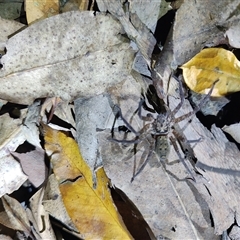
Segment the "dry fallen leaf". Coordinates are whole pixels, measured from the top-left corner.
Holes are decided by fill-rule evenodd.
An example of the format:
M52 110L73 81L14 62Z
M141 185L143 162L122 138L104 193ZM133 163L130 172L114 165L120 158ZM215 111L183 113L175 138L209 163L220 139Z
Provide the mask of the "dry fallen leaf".
M240 35L239 20L238 23L233 25L234 26L232 26L226 31L225 35L228 39L230 45L234 48L240 48Z
M239 0L223 0L219 1L211 0L198 0L196 1L184 1L180 8L176 13L174 24L173 33L173 37L172 41L173 45L174 59L172 63L175 67L183 64L190 59L196 54L203 48L207 46L212 47L220 44L225 41L227 43L226 39L224 35L223 31L229 28L231 28L232 24L237 24L239 29L239 21L240 17L238 9L239 7Z
M196 192L191 189L186 181L178 181L175 177L183 179L187 176L187 172L181 162L177 162L178 157L173 148L171 148L170 154L168 159L170 163L166 168L170 173L169 175L158 161L157 157L154 154L145 167L132 183L133 169L135 163L136 169L140 164L140 160L144 152L148 152L149 146L147 143L148 139L137 145L136 149L134 149L134 144L123 144L110 141L111 139L111 128L114 121L109 118L111 125L105 124L106 128L110 126L108 130L102 131L98 133L98 141L100 153L103 160L105 170L110 178L112 183L126 193L129 198L133 201L151 228L157 239L182 239L180 238L191 239L203 238L206 236L213 236L213 228L210 227L210 222L208 218L208 209L206 203L196 200L197 190ZM141 96L139 93L138 85L132 81L118 86L112 87L111 96L115 97L124 117L137 132L143 127L144 122L134 113L138 107ZM135 134L122 132L118 132L118 126L127 126L119 119L116 125L115 139L134 139ZM150 166L150 163L157 162L159 165ZM91 106L88 111L97 111ZM80 118L83 114L76 118L80 123ZM147 114L143 112L144 117Z
M61 10L63 12L71 11L76 10L78 10L83 11L88 10L88 6L92 3L91 8L92 11L92 6L94 3L94 1L92 2L88 0L68 0L68 1L64 3L64 5Z
M44 199L43 204L45 210L53 217L64 224L70 229L75 232L78 232L68 214L64 206L64 205L59 188L59 185L54 174L51 174L49 177L44 195Z
M4 19L0 17L0 23L1 27L0 32L0 51L3 51L5 47L6 43L8 39L8 36L15 32L24 26L24 25L15 21L11 20Z
M4 207L5 211L0 212L0 223L12 229L17 230L23 231L26 235L27 237L32 234L31 233L31 227L26 213L25 210L19 202L15 199L7 195L5 195L2 199L2 203Z
M58 96L65 100L71 100L77 97L88 97L105 92L108 87L125 79L130 73L134 56L134 52L126 38L121 37L123 32L122 28L119 22L109 15L87 11L86 12L72 11L48 18L31 25L26 29L9 39L6 47L8 52L2 57L1 62L3 67L0 71L0 81L1 85L0 94L1 98L17 103L31 104L37 98Z
M22 126L21 128L22 119L15 119L11 118L8 114L3 114L5 115L0 116L0 133L1 131L0 140L0 149L1 149L0 153L0 157L10 154L11 151L15 151L16 148L25 141L25 137L22 133Z
M9 194L16 190L20 188L22 184L26 181L28 177L24 174L19 163L10 155L8 155L1 158L0 159L1 168L0 169L0 177L1 175L0 184L0 197L4 195L5 194Z
M79 231L84 235L84 239L102 238L107 239L132 239L114 205L108 188L109 181L102 167L96 171L96 188L94 188L94 177L92 172L80 155L78 145L72 138L68 137L62 132L54 130L43 124L43 129L45 141L45 146L47 153L51 158L53 169L58 181L64 204L70 217Z
M181 66L183 73L184 79L186 83L190 89L196 92L203 93L208 93L215 81L219 80L216 84L211 95L216 97L221 96L235 92L240 91L240 63L232 52L226 50L221 48L207 48L209 49L204 49L194 57L188 62Z
M239 143L240 143L240 123L234 123L236 124L232 124L229 126L225 126L221 129L225 132L226 132L232 136L235 140L236 141Z
M240 156L239 150L235 144L228 141L228 140L222 131L214 125L212 126L211 131L201 124L195 116L192 120L191 124L181 123L179 124L181 128L185 128L184 134L188 140L197 139L201 137L202 140L194 144L193 151L197 160L195 167L200 174L197 175L196 181L190 181L191 183L197 191L197 196L202 198L207 205L211 213L214 224L215 234L220 235L230 227L235 221L240 222L239 215L240 210L238 202L238 197L240 192L239 183L240 170L238 160ZM179 116L187 113L192 110L189 103L187 105L179 110ZM178 103L172 98L170 106L172 110Z
M35 239L39 240L44 239L48 239L55 240L56 238L54 232L50 223L49 216L48 212L45 209L42 203L45 189L41 187L30 199L30 208L27 208L26 211L29 221L30 220L32 224L32 232L34 235Z
M20 161L23 171L28 177L30 182L37 188L44 182L47 176L47 168L45 164L45 153L42 148L37 148L34 150L26 153L22 153L12 152L12 155Z
M149 30L141 21L136 13L130 13L130 17L126 12L125 14L123 7L120 2L116 1L106 0L102 0L100 1L102 5L103 3L103 8L107 9L110 13L118 19L122 25L125 31L129 38L133 40L137 45L144 58L148 64L149 68L151 65L151 60L152 52L156 43L156 41L153 35Z
M28 24L29 24L37 20L42 19L55 15L59 13L59 0L46 1L38 0L26 0L25 3L25 8Z
M23 4L24 0L21 0L17 1L1 1L0 4L0 16L6 19L17 19L21 17L21 15L22 11L21 11Z

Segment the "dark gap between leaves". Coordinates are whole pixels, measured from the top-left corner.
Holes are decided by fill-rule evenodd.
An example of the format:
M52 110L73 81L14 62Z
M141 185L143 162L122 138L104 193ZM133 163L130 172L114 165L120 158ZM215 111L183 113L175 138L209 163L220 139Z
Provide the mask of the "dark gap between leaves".
M132 235L134 239L142 239L146 240L151 239L155 235L149 236L149 233L153 235L152 231L144 219L142 215L135 205L134 204L127 196L124 192L119 189L115 187L116 188L110 188L112 197L120 215L121 215L124 222L131 235Z
M5 104L4 104L1 109L0 112L0 116L6 113L9 113L9 116L15 119L20 118L21 116L21 111L19 110L24 109L28 107L27 105L17 104L9 102Z

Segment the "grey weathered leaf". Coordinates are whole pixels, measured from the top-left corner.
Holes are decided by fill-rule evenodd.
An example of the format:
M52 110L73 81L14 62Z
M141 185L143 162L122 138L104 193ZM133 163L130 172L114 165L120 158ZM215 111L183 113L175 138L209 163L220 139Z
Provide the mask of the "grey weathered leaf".
M139 0L137 1L131 1L129 8L129 9L132 13L136 13L142 22L153 32L155 31L156 26L158 19L167 13L167 11L171 9L170 4L169 2L158 0L159 1L153 0L146 1L144 0Z
M232 124L229 126L224 126L222 129L223 131L228 133L229 134L239 143L240 143L240 123L234 123L236 124Z
M44 150L41 148L36 147L36 149L32 151L26 153L22 153L12 152L12 155L20 161L22 168L24 172L28 177L30 182L37 188L44 182L47 176L47 168L44 161L45 157Z
M1 158L0 159L1 168L0 169L0 177L1 175L0 184L0 197L1 197L6 194L10 194L14 191L20 188L23 183L27 180L27 177L23 172L19 163L10 155L9 155Z
M232 26L227 30L225 34L227 37L230 45L235 48L240 48L240 33L239 20L237 23Z
M45 190L45 188L40 188L30 199L30 208L26 208L26 213L28 217L32 224L32 232L34 235L35 239L39 240L42 239L50 239L54 240L56 239L55 234L52 228L49 217L49 214L45 209L43 205L43 198Z
M143 140L137 145L136 152L134 156L134 144L118 143L110 141L111 137L110 129L103 132L99 132L98 138L99 148L103 161L105 170L112 183L125 192L138 208L158 239L179 239L183 238L190 239L200 239L206 236L213 236L213 228L210 228L210 222L207 217L208 213L207 203L195 201L197 192L191 189L185 179L187 174L183 164L176 161L178 158L172 147L170 153L168 160L171 165L167 165L167 169L171 174L170 176L160 164L154 153L149 162L158 162L159 165L152 167L148 163L131 184L131 180L133 173L134 163L138 169L143 153L148 153L149 148L148 139L145 135ZM112 87L111 96L115 95L118 100L118 104L121 108L124 117L136 131L140 131L144 124L148 124L139 119L138 114L134 114L138 107L141 95L140 95L135 83L135 92L134 85L130 86L127 81L120 87ZM118 139L133 139L137 136L132 133L119 132L116 129L115 136ZM132 95L127 92L126 89L131 89ZM184 180L179 182L176 178ZM171 231L173 227L176 231ZM143 112L144 117L147 114ZM199 229L195 226L200 226ZM124 123L119 125L125 125Z
M189 140L195 140L201 138L201 140L194 144L192 149L197 161L195 165L196 168L199 173L194 181L190 181L204 200L207 203L213 217L215 234L220 235L232 225L235 221L240 222L239 215L240 210L238 202L238 197L240 192L239 183L240 171L238 161L240 155L239 151L234 143L229 142L224 134L220 129L213 125L210 131L200 123L196 117L193 117L191 123L182 122L178 124L184 129L184 136ZM179 110L179 116L187 113L191 111L190 103L187 104ZM170 100L170 108L173 109L177 104L176 99L172 98Z
M2 199L2 203L4 207L5 211L1 212L0 215L0 223L12 229L22 231L28 236L30 235L31 227L26 213L25 210L21 204L15 199L7 195L5 195Z
M225 0L219 1L211 0L207 1L203 0L198 0L196 1L184 1L179 10L177 11L174 25L173 38L173 46L175 61L175 65L181 65L189 60L196 54L205 46L213 46L221 44L225 40L224 35L225 30L229 28L235 20L235 17L240 14L236 11L239 6L239 0ZM224 9L224 11L219 11L219 9ZM237 23L239 29L239 19Z
M1 85L0 94L1 98L18 103L30 104L36 98L57 96L67 100L71 100L77 97L90 96L96 95L102 93L110 86L123 80L130 72L134 54L128 42L122 40L121 36L122 30L121 25L109 15L103 14L96 14L96 17L93 12L81 12L76 11L62 14L37 22L18 34L9 39L6 47L8 52L1 60L3 67L0 71L0 81Z
M122 25L129 38L133 40L137 45L140 51L150 67L151 58L153 49L156 43L156 41L153 35L140 19L136 13L131 13L130 11L130 16L126 13L124 11L123 7L120 2L116 1L106 0L102 0L97 2L101 2L101 6L106 9L121 22Z
M0 17L0 26L1 24L0 33L0 51L3 51L5 47L9 35L12 34L24 26L24 25L15 21L11 20L4 19Z

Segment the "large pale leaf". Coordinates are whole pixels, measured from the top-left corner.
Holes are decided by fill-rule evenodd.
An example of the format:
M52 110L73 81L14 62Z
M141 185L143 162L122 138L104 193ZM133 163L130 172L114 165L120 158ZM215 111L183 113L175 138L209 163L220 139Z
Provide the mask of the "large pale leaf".
M137 146L134 150L134 144L122 144L111 141L111 129L114 119L105 117L105 127L110 126L108 130L100 132L97 137L101 156L103 160L104 167L113 184L126 193L129 198L133 201L151 228L157 239L165 238L172 239L192 239L203 238L213 236L213 230L210 226L210 220L208 220L208 209L205 203L196 201L197 191L191 189L185 181L180 181L175 178L182 179L187 178L187 172L181 162L177 162L178 157L171 146L168 160L170 164L166 166L168 172L164 169L158 161L157 157L153 154L149 162L131 184L134 165L138 168L141 160L144 160L143 153L147 154L150 148L149 143L151 136L145 137ZM139 101L141 97L138 89L138 85L127 81L123 84L112 88L111 95L117 98L117 103L121 108L124 117L136 131L140 131L143 125L147 123L138 118L138 114L133 115L139 105ZM117 126L126 125L119 119L116 125L115 137L118 139L133 139L137 136L133 133L117 132ZM80 128L80 117L85 115L81 114L76 118ZM92 104L88 111L96 111ZM91 122L95 122L94 117L91 117ZM97 122L94 126L100 128ZM144 116L148 113L143 111ZM177 85L173 87L176 89ZM136 149L137 153L134 155Z
M45 137L45 147L48 153L51 157L54 172L59 182L59 186L62 196L64 204L70 217L79 231L85 236L85 239L101 238L106 239L131 239L131 237L122 221L120 216L116 210L116 208L112 202L111 196L108 187L109 181L102 167L96 171L97 184L95 189L94 186L93 176L92 172L80 155L77 143L72 138L68 137L62 132L54 130L44 124L43 129Z
M180 127L185 129L184 134L188 140L198 139L201 138L201 141L193 144L193 151L197 161L195 167L200 174L197 175L196 181L190 181L195 186L198 193L195 196L201 197L205 202L201 208L206 210L209 207L214 223L215 234L220 235L232 225L235 221L240 222L239 214L240 210L238 200L240 192L239 183L240 169L238 160L240 156L239 150L235 144L228 141L226 137L220 129L213 125L211 131L201 124L197 118L193 116L191 124L184 122L179 123ZM180 109L178 114L179 116L187 113L192 110L190 104L185 104L185 106ZM174 109L178 103L174 98L170 98L170 108ZM205 219L210 217L206 215ZM191 189L194 191L195 187ZM208 207L206 205L207 202Z
M37 98L57 96L70 101L76 97L82 97L91 96L102 93L110 86L123 80L130 73L134 53L126 39L122 40L121 36L122 30L121 25L109 15L91 12L82 12L76 11L62 14L37 22L8 40L7 47L7 52L0 61L3 67L0 71L0 81L1 85L0 94L1 98L13 102L29 104Z
M201 93L208 93L212 86L214 82L218 80L215 86L213 91L212 96L222 96L231 93L235 92L240 91L240 63L232 52L221 48L211 48L203 50L188 62L181 66L183 70L183 75L186 83L191 90Z
M15 32L24 26L24 25L15 21L11 20L4 19L0 17L0 23L1 27L0 32L0 51L3 51L5 47L6 43L8 39L8 36Z

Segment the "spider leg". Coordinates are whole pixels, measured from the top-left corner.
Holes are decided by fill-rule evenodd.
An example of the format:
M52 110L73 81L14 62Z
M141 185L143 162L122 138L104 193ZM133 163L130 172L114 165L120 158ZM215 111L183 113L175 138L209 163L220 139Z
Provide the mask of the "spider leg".
M191 171L186 163L182 157L180 153L179 149L177 145L176 140L173 136L170 136L170 140L174 148L174 149L176 152L180 160L183 164L184 166L190 174L192 178L193 181L196 181L194 176L193 175L192 171Z
M151 123L147 124L138 132L133 128L123 116L120 107L117 105L114 106L116 112L114 122L111 130L112 138L108 140L121 143L132 144L136 144L140 142L148 132L148 129L151 128ZM128 129L136 135L136 138L131 140L121 139L116 139L114 136L114 129L115 123L117 118L121 118L126 125Z
M170 112L170 120L171 122L174 118L174 117L178 111L179 111L182 106L184 102L184 98L183 87L181 80L180 80L176 77L173 75L172 75L179 83L179 89L180 101L176 107L174 108L172 112Z
M139 101L138 114L139 118L144 121L150 121L154 119L153 115L149 113L149 114L146 115L148 116L143 116L142 113L142 109L141 111L144 102L146 101L143 99L141 99L140 103Z
M215 85L219 80L216 80L213 84L211 88L204 98L202 100L199 105L194 108L193 111L190 112L179 117L175 118L174 122L177 123L183 121L185 119L190 117L198 112L210 97Z
M195 165L195 163L194 159L196 159L193 151L193 147L189 143L195 140L190 141L188 140L187 139L183 133L183 131L176 123L172 132L175 138L176 139L177 139L183 152L188 154L185 154L190 162L193 164L191 165ZM198 139L194 141L196 142L201 140L202 139Z
M154 68L151 73L152 77L151 75L153 83L153 84L157 92L157 94L160 99L164 99L165 95L163 89L163 78Z
M123 117L121 109L118 105L114 105L114 109L116 112L113 125L111 130L112 136L113 138L114 128L116 121L117 118L121 118L126 125L129 130L138 136L139 135L138 132L136 132L134 128L129 124L127 120Z
M150 142L149 151L146 158L145 157L145 154L144 154L146 151L144 152L141 158L144 158L146 159L143 162L140 167L136 170L136 165L134 166L133 177L131 178L131 182L133 182L137 175L138 176L140 174L145 167L147 163L148 163L150 158L151 158L153 153L154 153L155 143L154 139Z

